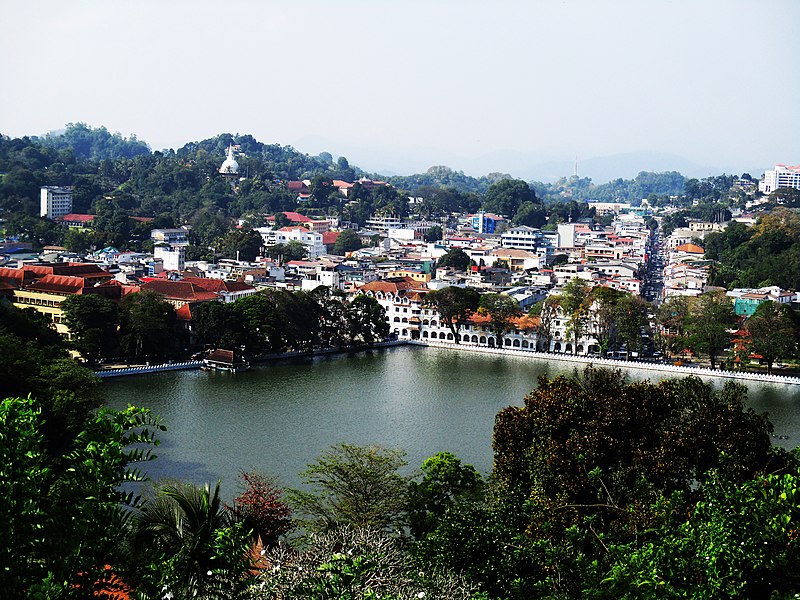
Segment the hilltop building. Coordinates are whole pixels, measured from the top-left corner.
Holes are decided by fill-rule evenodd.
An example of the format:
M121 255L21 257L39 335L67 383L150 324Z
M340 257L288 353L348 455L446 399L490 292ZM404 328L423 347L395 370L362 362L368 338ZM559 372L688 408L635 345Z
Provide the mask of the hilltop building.
M227 152L227 156L225 160L219 168L219 173L224 176L235 177L238 175L239 166L237 161L233 157L234 145L229 145Z
M777 164L773 170L766 171L762 179L759 183L759 191L763 193L768 194L779 188L791 188L800 189L800 165L792 166L781 164Z
M45 186L40 188L40 216L52 219L59 218L72 212L73 196L73 190L69 187Z

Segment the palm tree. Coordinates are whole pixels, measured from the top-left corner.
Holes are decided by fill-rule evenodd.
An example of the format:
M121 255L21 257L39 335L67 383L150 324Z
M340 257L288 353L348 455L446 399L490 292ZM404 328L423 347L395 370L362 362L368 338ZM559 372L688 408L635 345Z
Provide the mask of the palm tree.
M213 594L213 589L220 579L240 575L247 569L246 560L249 556L248 532L236 527L233 518L225 508L219 493L219 481L213 491L209 484L199 487L189 483L168 484L161 487L154 498L144 504L133 523L132 544L134 552L145 561L149 571L155 571L158 586L167 586L174 597L195 597ZM235 549L230 556L220 555L220 535L224 530L232 531Z

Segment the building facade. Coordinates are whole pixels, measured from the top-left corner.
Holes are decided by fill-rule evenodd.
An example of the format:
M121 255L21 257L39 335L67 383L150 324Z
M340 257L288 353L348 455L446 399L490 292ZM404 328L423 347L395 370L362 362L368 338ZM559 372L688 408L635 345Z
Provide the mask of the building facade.
M779 188L791 188L800 189L800 165L792 166L779 164L772 170L766 171L762 179L759 183L759 191L763 193L768 194Z
M44 186L40 188L40 216L52 219L56 219L65 215L72 213L73 191L70 187Z

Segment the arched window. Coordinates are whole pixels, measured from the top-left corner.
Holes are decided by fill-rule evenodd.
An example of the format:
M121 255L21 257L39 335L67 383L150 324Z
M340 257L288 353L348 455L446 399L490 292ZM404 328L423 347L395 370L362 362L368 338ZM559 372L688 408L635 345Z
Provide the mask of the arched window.
M477 335L473 335L471 339L472 342L474 343L478 343L479 341L479 339Z
M448 333L447 336L447 340L451 341L453 340L453 336L452 333Z
M513 346L515 347L519 347L521 346L520 341L519 339L514 339L513 342Z
M509 346L510 347L512 343L510 338L505 338L504 342L505 346Z
M481 336L480 338L480 342L478 343L485 344L487 343L487 338L485 336Z
M423 331L422 333L422 337L424 338L428 338L428 333L427 331Z

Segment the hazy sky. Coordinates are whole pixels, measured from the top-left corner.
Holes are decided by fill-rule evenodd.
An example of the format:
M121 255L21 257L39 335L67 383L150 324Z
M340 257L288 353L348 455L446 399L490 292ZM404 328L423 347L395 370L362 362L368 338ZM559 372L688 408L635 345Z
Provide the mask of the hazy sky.
M327 150L369 170L419 171L438 163L478 175L497 170L514 172L519 164L601 156L646 150L675 154L702 165L714 165L733 173L781 162L800 164L800 0L576 1L297 0L271 1L16 1L2 1L0 132L10 136L37 135L79 121L143 139L156 150L225 133L250 133L262 142L287 144L312 154Z

